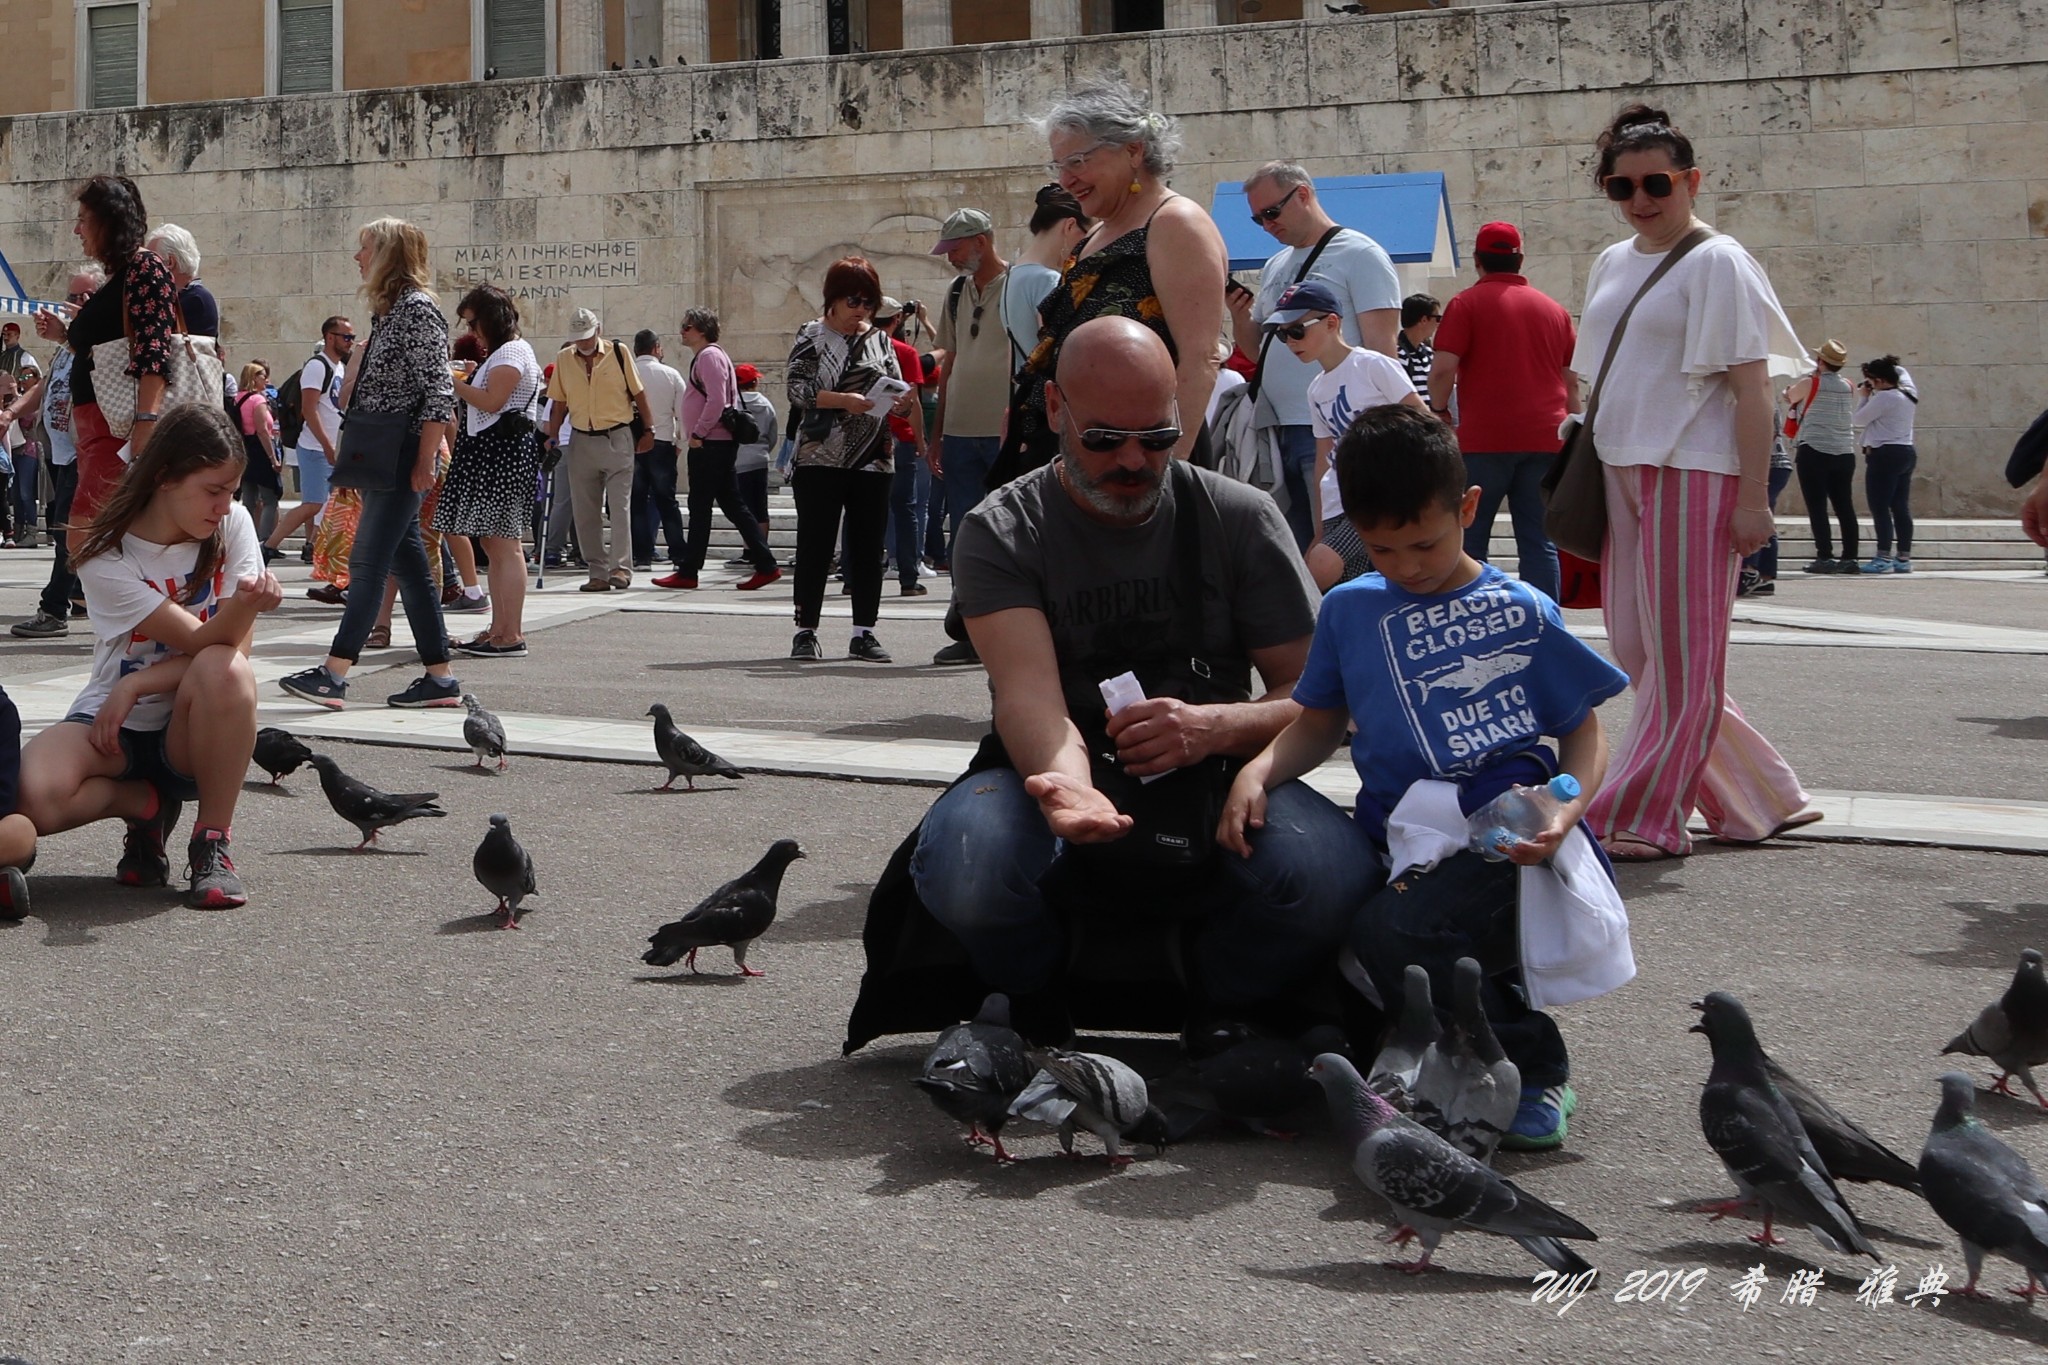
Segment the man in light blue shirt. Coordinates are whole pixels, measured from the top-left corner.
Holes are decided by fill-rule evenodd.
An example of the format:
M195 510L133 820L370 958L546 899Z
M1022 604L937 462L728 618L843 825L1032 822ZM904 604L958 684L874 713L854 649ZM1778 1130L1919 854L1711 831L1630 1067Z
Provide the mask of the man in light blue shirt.
M1312 477L1316 451L1306 387L1319 371L1316 365L1297 360L1283 344L1267 345L1259 321L1275 311L1280 295L1300 278L1312 278L1326 285L1339 302L1345 341L1396 358L1402 290L1387 251L1364 233L1337 225L1321 207L1311 176L1298 164L1275 161L1259 167L1243 184L1252 217L1284 247L1264 264L1257 293L1234 284L1227 292L1236 345L1248 356L1258 360L1264 347L1254 424L1261 429L1276 429L1288 495L1287 519L1300 547L1311 540L1309 485Z

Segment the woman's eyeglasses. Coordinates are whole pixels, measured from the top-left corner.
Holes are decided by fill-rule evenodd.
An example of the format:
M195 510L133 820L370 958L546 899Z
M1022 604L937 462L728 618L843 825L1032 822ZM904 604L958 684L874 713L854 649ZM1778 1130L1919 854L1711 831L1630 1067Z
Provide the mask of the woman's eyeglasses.
M1056 180L1070 173L1078 172L1093 154L1113 144L1107 141L1101 141L1085 149L1055 161L1045 163L1047 171Z
M1678 178L1671 173L1656 172L1645 175L1638 179L1620 175L1611 175L1605 178L1602 185L1609 200L1619 203L1632 199L1638 188L1652 199L1664 199L1671 195Z

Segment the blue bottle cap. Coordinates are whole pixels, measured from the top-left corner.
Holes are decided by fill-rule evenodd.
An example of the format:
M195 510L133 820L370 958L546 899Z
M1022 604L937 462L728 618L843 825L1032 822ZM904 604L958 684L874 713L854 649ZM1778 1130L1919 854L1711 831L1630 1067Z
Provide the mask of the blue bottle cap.
M1581 793L1581 785L1576 778L1569 774L1559 774L1550 781L1548 785L1551 792L1561 800L1568 801L1576 799Z

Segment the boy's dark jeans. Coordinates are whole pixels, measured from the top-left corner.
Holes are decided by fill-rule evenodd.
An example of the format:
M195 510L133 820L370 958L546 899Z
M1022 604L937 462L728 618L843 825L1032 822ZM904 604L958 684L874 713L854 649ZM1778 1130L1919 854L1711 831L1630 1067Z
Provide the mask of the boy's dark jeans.
M1520 1069L1523 1086L1560 1086L1569 1076L1568 1058L1562 1037L1550 1016L1530 1009L1520 987L1518 917L1518 865L1491 861L1462 850L1426 872L1412 870L1393 880L1367 901L1353 922L1349 944L1377 987L1389 1018L1400 1012L1406 966L1417 963L1429 972L1432 999L1440 1016L1448 1019L1456 960L1469 955L1478 961L1484 974L1482 1006L1506 1054Z

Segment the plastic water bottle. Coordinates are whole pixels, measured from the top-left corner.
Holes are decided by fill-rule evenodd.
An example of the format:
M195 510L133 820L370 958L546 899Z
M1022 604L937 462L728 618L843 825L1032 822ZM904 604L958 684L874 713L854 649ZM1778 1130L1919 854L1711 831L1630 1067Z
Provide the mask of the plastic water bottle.
M1516 844L1526 842L1549 828L1559 807L1581 795L1580 783L1569 774L1559 774L1543 786L1515 786L1503 792L1469 817L1468 847L1491 861L1505 861Z

